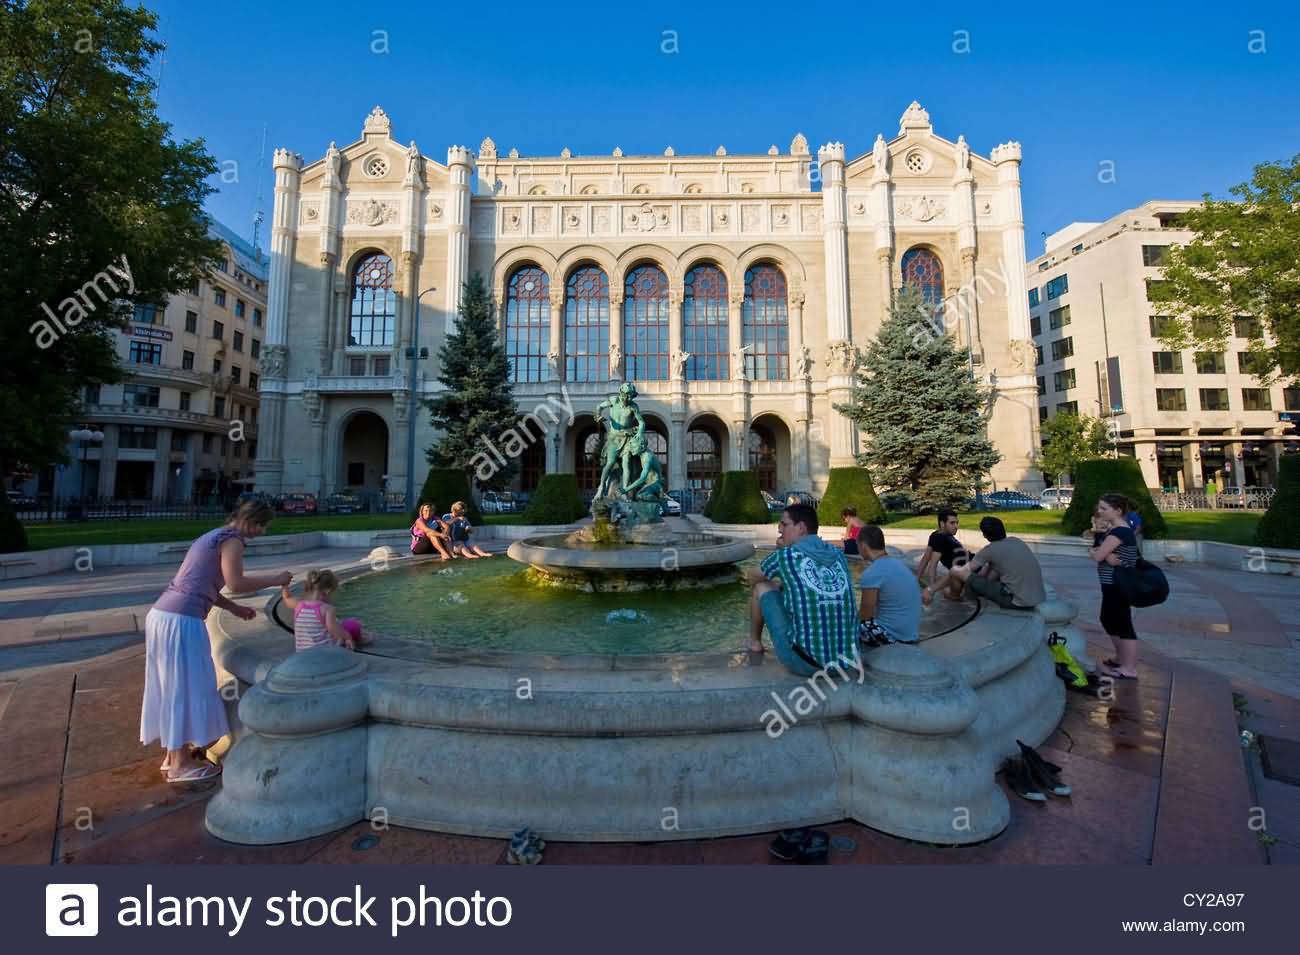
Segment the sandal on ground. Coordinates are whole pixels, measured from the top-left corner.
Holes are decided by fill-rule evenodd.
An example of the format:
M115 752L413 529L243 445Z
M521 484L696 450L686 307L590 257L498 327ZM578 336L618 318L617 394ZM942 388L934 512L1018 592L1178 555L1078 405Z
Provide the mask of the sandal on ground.
M1103 663L1103 667L1102 672L1104 676L1119 680L1127 680L1137 682L1139 677L1135 674L1131 675L1125 674L1117 668L1112 668Z
M178 774L167 776L167 783L188 783L202 781L213 778L221 774L222 770L219 765L205 763Z
M810 834L808 829L782 830L778 835L769 845L769 853L775 858L788 862L799 859L802 851L808 842Z
M808 834L807 840L799 851L798 864L803 865L822 865L827 864L830 850L830 841L827 833L820 830L814 830Z

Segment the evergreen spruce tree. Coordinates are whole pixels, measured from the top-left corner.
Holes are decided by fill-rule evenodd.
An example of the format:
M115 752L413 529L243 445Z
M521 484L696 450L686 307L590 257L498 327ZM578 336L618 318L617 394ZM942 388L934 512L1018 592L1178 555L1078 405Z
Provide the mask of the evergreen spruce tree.
M518 452L502 437L518 423L519 415L513 393L510 363L498 333L492 302L481 275L476 273L464 284L457 327L447 338L439 353L440 370L439 380L446 390L438 397L424 402L441 437L425 452L431 466L463 470L471 476L480 489L504 489L510 482L519 468Z
M866 433L866 448L857 460L869 470L877 486L908 497L914 507L924 511L963 504L985 481L985 474L1001 459L986 433L989 391L973 381L966 358L936 323L932 309L915 290L904 289L858 366L858 377L850 403L835 407Z

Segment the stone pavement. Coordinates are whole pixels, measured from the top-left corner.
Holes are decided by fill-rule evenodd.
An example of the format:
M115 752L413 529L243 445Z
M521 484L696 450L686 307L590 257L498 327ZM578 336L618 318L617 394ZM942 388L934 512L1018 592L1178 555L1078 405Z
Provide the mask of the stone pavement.
M912 844L848 822L826 827L835 840L831 863L1093 862L1158 863L1300 862L1300 787L1268 775L1262 753L1242 747L1237 734L1244 725L1262 737L1275 777L1286 760L1285 743L1300 748L1300 585L1292 578L1184 565L1166 568L1173 588L1169 604L1137 613L1143 644L1140 682L1119 684L1109 701L1071 693L1065 718L1042 752L1063 767L1075 795L1043 805L1012 799L1012 823L1000 837L982 845L955 849ZM175 566L107 570L0 583L0 805L0 863L193 862L503 862L504 842L392 828L374 832L368 823L299 844L261 848L232 846L208 836L201 826L204 805L219 783L168 787L157 770L159 752L136 742L143 672L142 618ZM767 835L659 844L550 844L547 863L768 863ZM1110 645L1095 623L1098 599L1092 566L1067 558L1045 558L1045 572L1059 592L1080 604L1079 622L1099 659ZM250 560L250 570L306 569L356 559L353 553L318 551Z

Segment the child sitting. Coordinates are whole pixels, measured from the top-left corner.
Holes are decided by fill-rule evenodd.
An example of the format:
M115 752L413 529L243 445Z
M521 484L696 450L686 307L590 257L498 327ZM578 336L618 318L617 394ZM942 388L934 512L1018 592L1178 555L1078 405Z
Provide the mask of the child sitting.
M281 588L282 603L293 612L294 625L295 651L302 651L333 644L352 650L358 646L373 643L373 638L366 636L358 620L353 619L337 620L333 603L333 596L338 586L338 580L333 572L327 569L310 571L306 578L302 598L294 599L285 586Z
M450 529L453 553L468 558L492 557L492 554L469 542L469 538L473 529L468 520L464 503L457 501L451 505L451 511L447 518L447 524Z

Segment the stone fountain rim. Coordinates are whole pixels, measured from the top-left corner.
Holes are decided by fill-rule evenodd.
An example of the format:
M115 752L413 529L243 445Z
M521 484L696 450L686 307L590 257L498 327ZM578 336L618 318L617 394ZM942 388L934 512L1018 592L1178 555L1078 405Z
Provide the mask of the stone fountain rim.
M508 557L518 562L544 568L561 568L583 570L607 570L614 571L643 570L664 571L666 561L670 561L674 569L705 567L735 563L752 557L757 551L752 542L723 538L725 543L700 546L687 543L677 546L670 542L660 545L644 544L627 547L603 547L597 550L556 547L537 544L538 536L514 541L507 550Z

